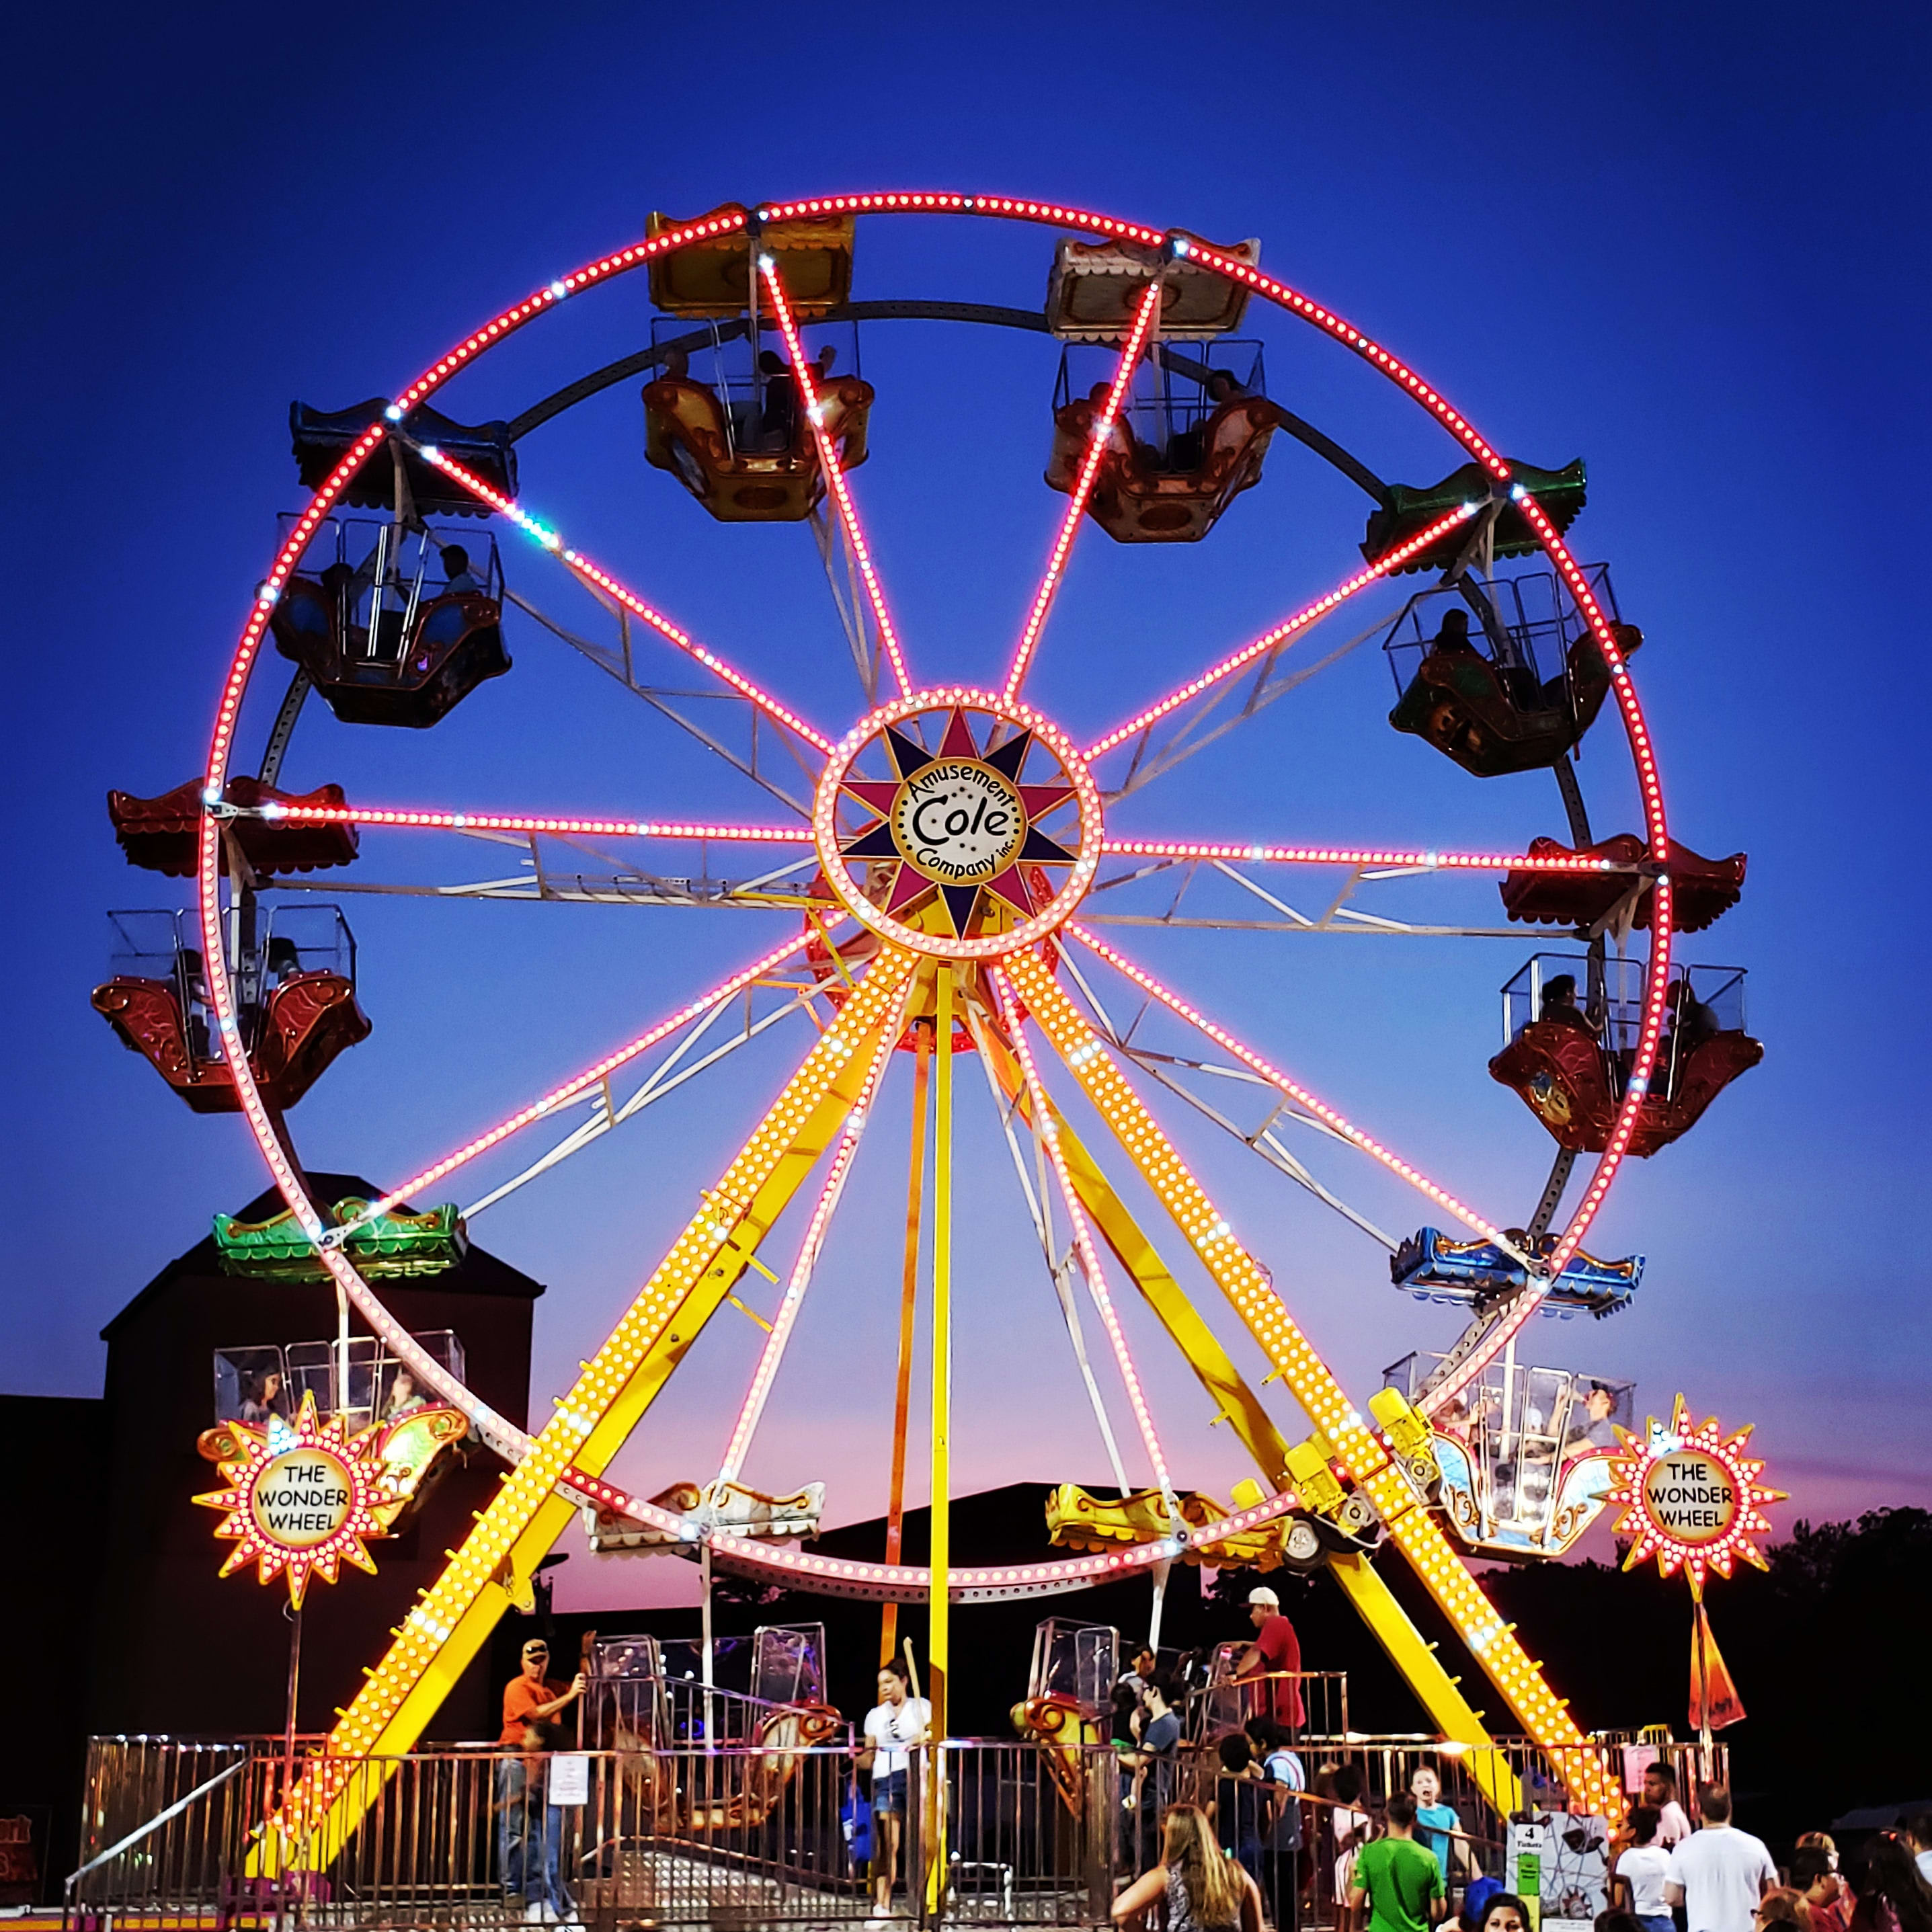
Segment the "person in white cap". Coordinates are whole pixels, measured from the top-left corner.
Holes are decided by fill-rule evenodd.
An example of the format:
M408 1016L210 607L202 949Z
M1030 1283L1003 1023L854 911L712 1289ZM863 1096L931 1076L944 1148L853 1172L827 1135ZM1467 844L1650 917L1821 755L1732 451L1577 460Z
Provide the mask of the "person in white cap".
M1299 1680L1302 1666L1298 1638L1289 1619L1281 1612L1279 1597L1274 1589L1262 1585L1251 1590L1247 1600L1256 1635L1236 1664L1235 1677L1238 1682L1266 1676L1270 1682L1263 1708L1279 1726L1298 1732L1306 1720Z

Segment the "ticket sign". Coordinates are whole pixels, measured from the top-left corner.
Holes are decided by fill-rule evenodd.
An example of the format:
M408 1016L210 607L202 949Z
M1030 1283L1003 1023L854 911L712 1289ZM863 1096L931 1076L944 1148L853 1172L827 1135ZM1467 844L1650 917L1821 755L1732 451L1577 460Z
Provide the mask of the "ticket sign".
M1718 1544L1728 1537L1736 1526L1742 1502L1733 1468L1715 1456L1702 1450L1679 1450L1654 1460L1644 1474L1641 1492L1644 1511L1659 1532L1678 1544L1694 1547Z

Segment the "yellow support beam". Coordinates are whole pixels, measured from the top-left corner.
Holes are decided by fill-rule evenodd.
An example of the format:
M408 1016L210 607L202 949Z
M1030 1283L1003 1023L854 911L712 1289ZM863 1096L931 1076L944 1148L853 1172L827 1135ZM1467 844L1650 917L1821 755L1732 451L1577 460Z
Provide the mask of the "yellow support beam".
M384 1774L353 1775L357 1760L392 1759L409 1750L572 1516L577 1506L554 1490L567 1466L600 1475L750 1262L764 1238L842 1128L882 1054L892 1049L914 955L882 946L865 979L818 1040L596 1356L589 1363L441 1575L406 1618L394 1646L342 1715L320 1760L312 1760L280 1822L252 1857L250 1868L268 1869L279 1843L300 1869L326 1869L377 1792Z
M1474 1778L1500 1817L1506 1819L1522 1807L1522 1786L1452 1677L1365 1556L1331 1556L1329 1568L1368 1627L1447 1738L1470 1748L1467 1763Z
M932 1040L930 1026L922 1023L914 1028L915 1066L907 1216L902 1270L901 1312L895 1389L895 1423L890 1472L884 1561L889 1566L900 1563L902 1548L904 1479L910 1407L926 1148ZM898 1649L897 1602L888 1600L881 1608L880 1667L894 1660Z
M1010 955L1006 966L1025 1005L1104 1120L1353 1480L1376 1502L1395 1542L1532 1737L1540 1744L1566 1748L1563 1765L1578 1808L1619 1818L1624 1806L1619 1784L1597 1754L1574 1752L1588 1742L1432 1518L1414 1505L1414 1496L1365 1420L1288 1312L1274 1287L1149 1112L1108 1050L1034 952ZM1426 1706L1446 1732L1455 1708ZM1426 1676L1418 1695L1441 1689Z
M938 975L933 1089L934 1160L930 1442L930 1566L927 1689L931 1712L924 1835L927 1847L926 1906L929 1916L941 1910L947 1864L944 1743L948 1732L950 1694L950 1436L951 1395L955 968L942 962Z

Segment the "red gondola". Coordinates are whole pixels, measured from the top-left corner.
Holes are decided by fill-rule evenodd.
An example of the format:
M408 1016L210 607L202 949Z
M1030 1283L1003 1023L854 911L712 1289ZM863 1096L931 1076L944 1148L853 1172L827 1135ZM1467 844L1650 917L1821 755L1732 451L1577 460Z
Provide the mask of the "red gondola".
M108 809L118 841L130 864L173 877L194 876L202 811L202 782L196 777L155 798L142 798L116 790L108 794ZM231 821L243 856L257 876L320 869L350 863L358 854L358 828L345 824L312 824L248 817ZM226 803L248 810L266 806L343 806L346 799L340 786L326 784L304 795L284 791L244 775L230 778L223 794Z
M1514 921L1589 929L1597 927L1639 880L1639 875L1626 872L1580 874L1512 871L1499 885L1507 917ZM1672 928L1682 933L1702 931L1738 902L1746 870L1747 856L1740 852L1721 860L1708 860L1674 839L1669 843ZM1648 865L1649 850L1638 836L1625 832L1584 848L1571 848L1545 836L1532 840L1527 855L1533 858L1575 856L1605 859L1624 867ZM1646 878L1631 919L1635 929L1648 930L1651 924L1651 893Z
M1643 962L1616 958L1593 968L1584 958L1539 954L1503 989L1508 1044L1489 1064L1492 1078L1515 1090L1562 1147L1584 1154L1604 1150L1628 1090L1641 1018ZM1763 1046L1744 1030L1742 970L1694 966L1672 968L1666 1028L1628 1151L1646 1157L1688 1131L1723 1088L1762 1060ZM1602 988L1594 999L1584 991L1593 970L1602 975Z
M278 1111L293 1107L340 1052L368 1037L372 1028L355 998L353 938L334 907L278 908L259 944L240 962L236 976L250 1066L264 1101ZM187 944L183 914L162 910L110 915L118 938L113 976L93 992L90 1001L130 1050L142 1054L194 1111L205 1113L238 1112L242 1106L212 1011L201 952Z

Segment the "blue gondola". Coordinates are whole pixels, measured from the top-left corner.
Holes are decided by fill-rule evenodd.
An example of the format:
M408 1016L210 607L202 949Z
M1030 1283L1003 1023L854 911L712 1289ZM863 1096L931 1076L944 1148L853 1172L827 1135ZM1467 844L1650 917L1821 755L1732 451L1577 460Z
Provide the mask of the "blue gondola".
M1492 1241L1452 1241L1434 1228L1425 1227L1398 1248L1389 1263L1394 1283L1420 1300L1482 1305L1526 1286L1527 1270ZM1639 1255L1612 1262L1603 1262L1579 1250L1557 1278L1544 1300L1543 1312L1566 1319L1580 1310L1599 1318L1627 1305L1640 1281L1646 1258ZM1540 1254L1554 1252L1558 1237L1546 1234L1537 1245Z

